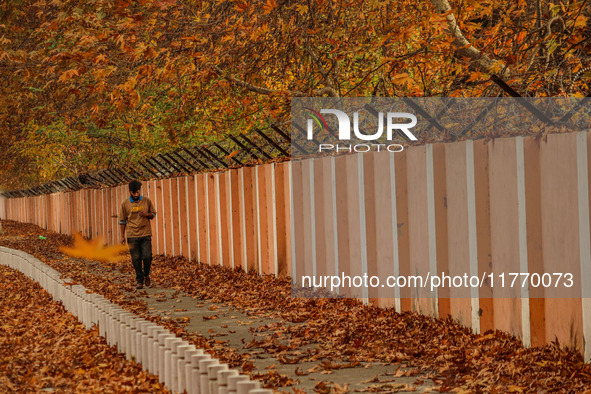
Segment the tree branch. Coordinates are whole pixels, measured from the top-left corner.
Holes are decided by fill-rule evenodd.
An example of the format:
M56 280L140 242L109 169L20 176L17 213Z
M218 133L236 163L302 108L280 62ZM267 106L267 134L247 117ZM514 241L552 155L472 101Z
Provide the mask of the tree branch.
M306 46L306 51L308 52L312 59L316 64L319 71L323 77L326 82L327 86L333 87L334 86L334 82L324 68L321 61L320 60L316 55L311 48L308 41L307 41Z
M458 25L454 15L451 11L451 7L448 0L430 0L436 9L436 12L440 14L447 14L445 17L448 23L450 32L454 38L454 44L457 48L460 54L473 60L475 66L479 68L481 71L489 73L495 73L501 77L505 76L508 74L506 65L503 62L491 59L471 44L464 36Z

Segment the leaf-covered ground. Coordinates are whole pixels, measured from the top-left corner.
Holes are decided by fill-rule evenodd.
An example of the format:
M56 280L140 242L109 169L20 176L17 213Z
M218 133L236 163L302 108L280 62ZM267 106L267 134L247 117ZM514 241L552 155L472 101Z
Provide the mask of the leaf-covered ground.
M359 361L403 364L425 371L435 371L433 379L440 391L507 392L584 392L591 389L591 366L583 362L581 355L554 344L541 348L525 349L516 338L497 331L475 335L450 319L435 319L408 312L400 314L390 309L380 309L349 299L307 299L291 297L289 279L255 275L219 267L213 267L188 261L182 257L154 256L152 284L162 288L176 289L190 295L233 306L254 315L276 318L288 322L305 324L282 324L269 327L270 338L280 336L289 343L289 350L313 343L316 349L313 354L305 352L296 360L285 356L287 352L273 340L258 345L275 352L278 363L317 361L327 370ZM0 245L22 250L32 254L74 280L137 313L147 316L146 303L125 295L134 291L131 263L127 260L116 264L89 262L64 256L58 246L71 245L71 237L46 231L33 225L4 221L4 236L0 236ZM222 360L248 372L248 357L213 341L184 331L182 322L150 317L200 346L208 349ZM284 386L286 378L271 375L258 377L272 387ZM329 391L335 388L319 386L318 391ZM46 236L47 240L40 240L39 235Z
M143 371L140 365L127 360L112 347L108 346L96 329L88 330L59 303L54 302L49 294L36 283L15 270L0 264L0 392L33 392L46 391L69 392L167 392L159 385L157 377Z

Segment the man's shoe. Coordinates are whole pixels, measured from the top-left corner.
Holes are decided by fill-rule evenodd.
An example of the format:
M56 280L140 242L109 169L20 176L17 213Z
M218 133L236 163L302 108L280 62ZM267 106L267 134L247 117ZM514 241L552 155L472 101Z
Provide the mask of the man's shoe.
M144 282L145 286L150 287L150 279L149 277L145 277L144 280Z
M136 289L143 289L143 283L139 282L136 284Z

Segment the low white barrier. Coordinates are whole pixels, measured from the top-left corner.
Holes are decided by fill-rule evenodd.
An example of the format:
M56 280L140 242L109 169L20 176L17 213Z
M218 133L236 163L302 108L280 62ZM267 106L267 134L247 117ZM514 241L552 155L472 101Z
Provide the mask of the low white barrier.
M99 334L106 338L108 344L115 347L125 355L128 360L134 359L141 364L143 369L159 376L161 382L174 392L193 394L247 393L270 394L273 390L260 390L260 382L250 380L249 376L239 375L239 371L230 369L227 364L221 363L203 350L176 336L166 329L127 311L98 294L87 292L86 288L80 285L73 285L70 279L62 278L62 274L34 257L21 251L0 247L0 263L19 271L38 283L57 301L61 302L67 310L73 314L89 329L94 325L98 326Z

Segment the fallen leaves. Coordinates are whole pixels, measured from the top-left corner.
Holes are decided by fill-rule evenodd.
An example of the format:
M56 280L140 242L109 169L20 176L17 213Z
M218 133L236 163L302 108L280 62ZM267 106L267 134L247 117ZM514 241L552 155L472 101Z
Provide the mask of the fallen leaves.
M369 392L386 392L390 393L403 392L416 392L416 387L408 384L396 383L388 383L386 384L371 385L367 390Z
M298 381L294 380L287 376L283 374L281 374L274 370L271 370L263 374L254 374L252 378L264 380L266 383L265 387L284 387L293 385L298 383Z
M99 336L96 329L88 330L59 304L53 301L49 295L37 284L22 274L0 264L0 309L3 323L0 327L0 392L31 392L48 391L71 392L120 392L124 391L145 392L167 392L159 385L157 376L144 372L138 364L127 360L112 347L108 346L103 338Z
M299 367L296 367L295 372L296 375L299 376L306 376L310 374L308 373L306 373L300 370Z
M539 348L524 349L518 339L497 330L475 335L451 319L435 319L410 312L398 313L391 309L376 308L351 299L307 299L290 297L290 279L259 275L217 266L209 266L187 261L185 257L165 257L160 255L154 257L152 272L160 287L181 290L189 296L231 306L252 317L263 316L281 321L259 326L233 315L228 326L253 324L251 329L259 335L249 347L263 349L267 357L276 357L276 364L290 364L296 366L294 378L314 373L326 380L336 375L337 370L348 366L362 368L369 363L394 364L390 373L377 377L381 380L367 390L393 392L414 390L412 385L402 386L390 380L408 378L431 371L419 379L432 381L438 391L507 392L511 390L559 392L582 392L591 386L591 368L580 355L555 343ZM0 244L33 254L71 279L139 314L145 314L145 304L127 299L122 291L132 291L133 271L131 264L92 263L64 258L59 252L59 246L70 243L69 237L44 231L35 226L7 221L3 223L6 235L0 238ZM203 348L208 349L223 361L266 382L269 387L277 388L290 383L289 379L278 377L273 369L258 373L249 359L250 355L216 342L215 338L204 338L188 333L176 322L169 318L151 318ZM317 382L317 392L338 392L337 385L327 381ZM314 362L315 366L298 367L303 362ZM321 371L335 371L333 375L320 375ZM48 238L44 241L37 239L40 233ZM244 348L252 342L245 341Z
M301 362L301 361L307 357L304 356L293 358L291 358L283 356L278 356L277 358L280 363L285 364L297 364Z

